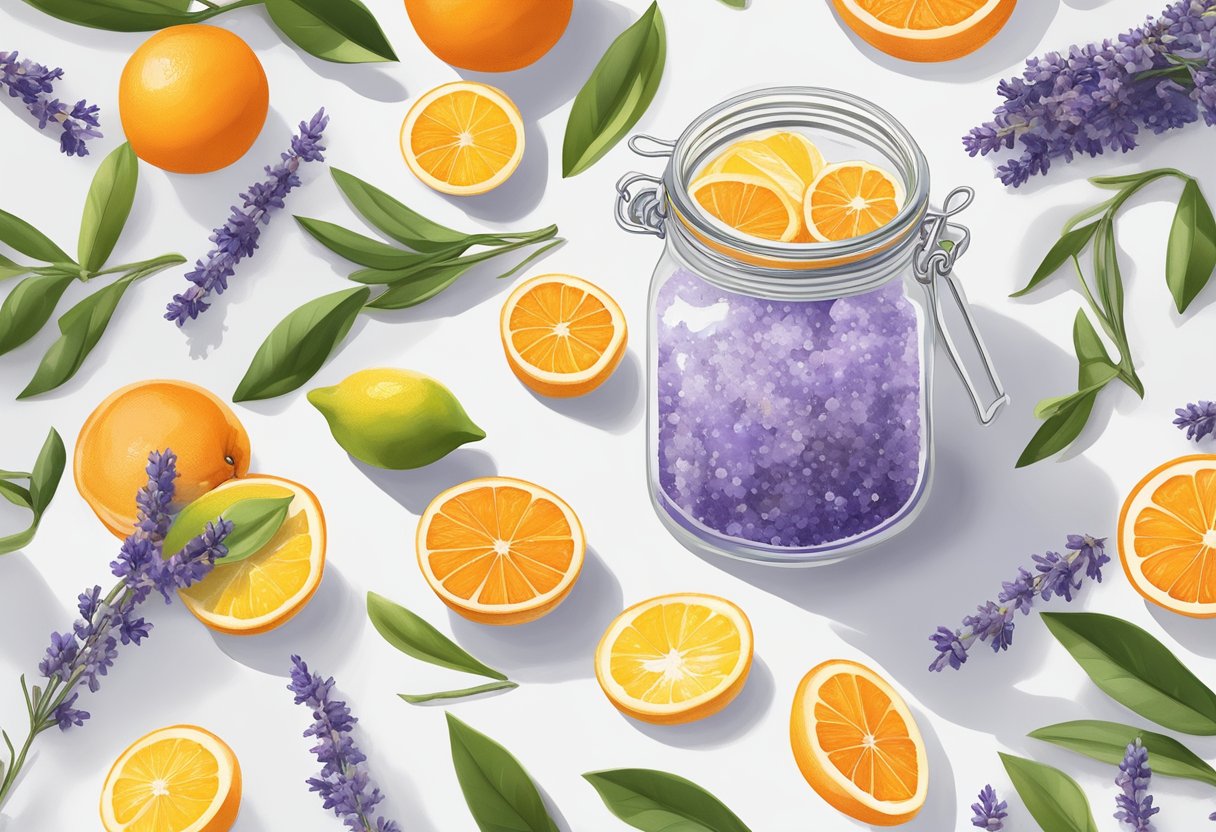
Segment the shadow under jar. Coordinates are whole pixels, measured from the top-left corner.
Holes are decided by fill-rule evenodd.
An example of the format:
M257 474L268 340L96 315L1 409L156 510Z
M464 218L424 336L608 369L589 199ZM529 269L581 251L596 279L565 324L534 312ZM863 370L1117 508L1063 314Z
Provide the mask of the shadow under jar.
M629 142L636 154L669 159L663 178L631 172L618 183L617 222L628 231L658 235L667 243L652 278L648 309L648 483L658 516L681 543L694 550L772 565L802 565L836 561L902 531L922 508L931 478L933 451L931 392L934 346L940 340L967 387L982 423L988 424L1007 400L951 269L971 238L966 228L949 220L970 204L973 193L964 187L949 194L941 211L930 209L928 164L910 133L887 112L856 96L817 88L780 88L748 93L725 102L697 118L674 143L638 135ZM798 131L812 140L829 160L858 160L881 166L903 181L906 198L896 218L873 233L837 242L777 243L741 234L703 212L689 195L689 185L708 162L734 142L771 130Z

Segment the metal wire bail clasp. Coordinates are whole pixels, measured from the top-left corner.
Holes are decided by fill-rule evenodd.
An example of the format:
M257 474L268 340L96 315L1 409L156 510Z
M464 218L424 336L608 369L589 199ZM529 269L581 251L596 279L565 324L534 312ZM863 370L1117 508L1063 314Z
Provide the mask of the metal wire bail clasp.
M618 226L629 233L654 235L661 238L665 238L666 204L663 182L660 178L644 173L632 172L622 177L616 184L617 196L615 214ZM628 139L628 145L637 155L649 158L669 158L675 143L641 134ZM644 182L647 186L639 188L635 194L632 187ZM655 147L646 147L643 142L651 144Z
M929 211L921 227L921 238L914 252L913 267L917 280L925 285L930 296L942 343L966 388L982 424L989 425L1009 398L998 376L991 357L972 316L962 287L952 273L955 263L967 250L971 237L969 229L950 220L971 205L975 194L970 187L958 187L948 195L941 211ZM956 340L955 333L965 337Z

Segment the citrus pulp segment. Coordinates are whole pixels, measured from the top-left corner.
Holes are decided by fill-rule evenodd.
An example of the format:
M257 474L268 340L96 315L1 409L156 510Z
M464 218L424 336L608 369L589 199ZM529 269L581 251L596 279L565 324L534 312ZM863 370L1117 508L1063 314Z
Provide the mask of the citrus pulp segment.
M862 236L877 230L893 220L902 208L905 200L905 187L899 179L887 171L866 162L851 161L826 165L807 191L804 206L804 215L807 228L814 239L823 242L844 240Z
M581 570L585 556L586 542L581 524L570 506L557 495L533 483L506 477L486 477L457 485L439 494L425 510L419 522L416 538L418 563L426 581L445 604L468 619L486 624L509 625L530 622L550 612L569 594Z
M750 670L753 653L753 635L749 619L737 605L714 596L690 593L661 596L630 607L613 621L598 644L595 661L597 680L612 704L628 716L656 724L681 724L705 718L723 709L741 692Z
M575 276L554 274L539 276L519 284L504 303L500 320L501 336L508 363L515 375L532 390L546 396L567 397L583 395L601 385L615 370L625 354L627 327L623 312L614 299L596 285Z
M770 241L792 242L798 234L802 226L798 203L769 177L747 174L709 173L694 181L690 187L690 195L709 216L731 228L747 235Z

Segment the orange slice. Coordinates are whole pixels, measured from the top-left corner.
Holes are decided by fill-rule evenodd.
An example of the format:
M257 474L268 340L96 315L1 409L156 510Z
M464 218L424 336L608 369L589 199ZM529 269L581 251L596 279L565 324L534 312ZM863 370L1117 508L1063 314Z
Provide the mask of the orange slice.
M791 741L795 760L808 783L828 803L846 815L871 825L888 826L900 824L912 819L924 805L927 796L928 768L925 746L913 716L901 697L884 678L861 664L845 660L832 660L815 667L802 679L795 696L791 719Z
M797 236L802 224L798 203L769 177L749 174L723 173L710 173L694 181L690 187L690 195L709 216L742 233L770 241L791 242Z
M1179 458L1159 466L1140 481L1125 500L1119 520L1118 546L1125 573L1138 592L1154 604L1183 615L1199 618L1216 618L1216 455L1194 455Z
M475 82L461 81L443 85L430 91L412 106L403 123L400 142L405 161L413 173L425 184L435 190L452 195L474 195L488 192L505 182L517 169L524 154L524 127L520 111L505 93L493 87Z
M218 737L199 727L179 725L155 731L138 740L125 750L108 773L100 798L100 815L105 832L225 832L235 825L241 800L242 784L240 767L232 750Z
M826 163L823 154L815 144L803 134L793 131L774 130L766 133L756 134L754 138L777 154L798 176L802 183L803 193L814 181Z
M505 477L487 477L459 484L439 494L425 510L418 525L416 541L419 565L428 584L446 605L470 620L488 624L509 625L532 621L550 612L569 594L583 566L586 545L582 526L570 506L557 495L533 483Z
M575 276L551 274L535 277L518 285L503 305L500 321L501 336L508 363L517 377L532 390L545 396L570 397L583 395L600 386L616 369L625 354L627 330L624 314L613 298L594 284Z
M961 57L978 49L994 37L1008 22L1015 8L1016 0L834 0L835 8L845 24L864 40L881 51L904 60L922 62L946 61Z
M792 165L770 146L757 140L742 140L731 145L708 165L702 175L708 175L717 173L738 174L766 177L771 180L789 195L797 204L801 204L807 185Z
M897 216L905 201L905 190L902 182L887 171L865 162L851 161L825 166L807 191L804 204L805 221L810 235L817 241L840 241L868 234L887 224Z
M746 682L753 656L753 635L749 620L740 608L723 598L692 593L661 596L630 607L612 622L598 645L595 658L597 681L613 705L630 717L655 724L681 724L705 718L723 709L737 696Z
M320 585L325 564L326 528L321 508L314 495L305 487L285 479L254 474L244 479L228 481L182 511L198 515L199 523L181 524L194 527L218 516L239 500L291 497L288 516L279 530L263 548L247 559L228 565L220 564L201 581L178 593L184 604L208 628L234 635L252 635L266 632L284 624L304 608ZM165 554L177 553L186 541L176 527L165 541Z

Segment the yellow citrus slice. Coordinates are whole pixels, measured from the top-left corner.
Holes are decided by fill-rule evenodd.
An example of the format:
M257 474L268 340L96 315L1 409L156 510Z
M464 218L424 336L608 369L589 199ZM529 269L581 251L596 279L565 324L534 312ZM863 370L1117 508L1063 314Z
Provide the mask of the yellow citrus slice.
M1196 618L1216 618L1216 455L1194 455L1179 458L1159 466L1140 481L1126 499L1121 512L1118 531L1118 546L1125 573L1138 592L1151 602L1171 611Z
M694 181L690 187L690 195L709 216L742 233L770 241L789 242L794 240L802 226L798 203L769 177L746 174L710 173Z
M717 173L738 174L766 177L771 180L789 195L799 205L809 182L804 182L796 170L772 148L765 143L754 140L744 140L732 144L706 167L703 176Z
M583 395L601 385L616 369L625 354L627 330L624 314L613 298L592 283L571 275L551 274L536 277L522 283L514 289L502 308L500 323L501 336L508 363L515 374L529 389L546 396L570 397Z
M226 482L185 509L203 520L217 517L239 500L292 497L287 518L275 536L255 554L246 559L228 565L220 564L201 581L179 592L184 605L209 628L232 635L252 635L266 632L284 624L305 607L320 585L325 562L326 528L321 508L314 495L305 487L285 479L261 475ZM166 555L178 551L185 542L171 533L165 544Z
M765 133L756 134L754 138L777 154L798 176L802 184L803 193L813 183L826 163L824 156L817 146L806 135L793 131L776 130ZM800 193L799 202L803 199Z
M978 49L994 37L1009 21L1017 0L834 0L836 10L844 22L859 36L877 49L900 59L921 62L945 61L961 57Z
M804 214L808 232L817 241L840 241L868 234L887 224L897 216L905 201L905 190L901 181L887 171L866 162L852 161L826 165L807 191L804 204Z
M791 717L791 742L795 760L808 783L823 799L839 811L865 823L882 826L898 825L911 819L921 810L927 797L928 767L925 746L915 721L905 702L888 682L872 670L853 661L835 660L818 665L803 678L796 692Z
M512 478L490 477L465 482L440 493L425 510L418 525L416 541L418 560L425 580L445 604L468 619L486 624L509 625L532 621L550 612L569 594L583 566L586 545L582 525L566 501L538 485Z
M488 192L505 182L517 169L524 153L524 127L520 111L505 93L493 87L475 82L461 81L443 85L427 93L410 108L402 127L400 143L405 160L412 172L425 184L435 190L452 195L473 195Z
M105 832L226 832L235 824L241 800L242 784L240 767L232 750L220 739L202 728L179 725L155 731L138 740L125 750L108 773L100 798L100 813Z
M749 620L737 605L716 596L689 593L661 596L629 607L611 623L596 649L596 679L613 705L630 717L655 724L681 724L705 718L725 708L743 688L752 664L753 636Z

